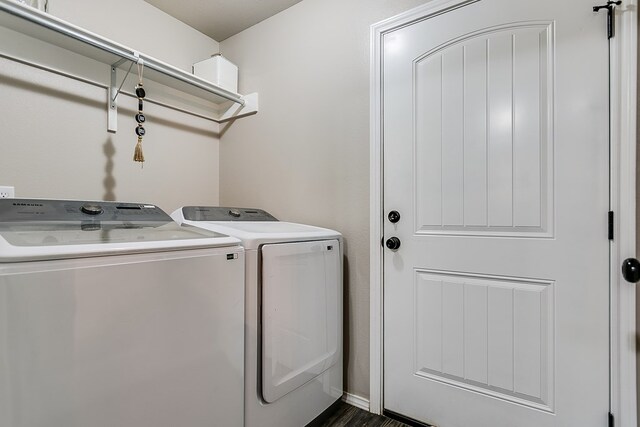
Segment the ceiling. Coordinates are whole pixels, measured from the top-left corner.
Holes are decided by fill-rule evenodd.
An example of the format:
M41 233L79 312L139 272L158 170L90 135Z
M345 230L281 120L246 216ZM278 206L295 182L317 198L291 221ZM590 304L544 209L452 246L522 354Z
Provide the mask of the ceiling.
M302 0L184 0L180 1L170 0L145 0L145 1L219 42L248 28L280 12L301 1Z

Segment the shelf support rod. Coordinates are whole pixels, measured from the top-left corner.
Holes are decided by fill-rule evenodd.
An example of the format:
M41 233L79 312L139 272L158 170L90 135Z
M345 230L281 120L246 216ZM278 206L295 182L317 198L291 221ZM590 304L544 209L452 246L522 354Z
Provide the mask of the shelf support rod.
M88 79L83 77L37 63L0 52L0 58L47 72L103 89L106 91L106 96L109 97L110 93L110 85ZM220 123L242 117L246 114L244 108L241 113L230 118L225 117L221 118L209 115L179 107L163 102L155 100L151 98L145 98L145 102L163 107L175 111L206 120L212 121L216 123ZM256 98L255 107L253 106L248 110L246 115L257 113L257 94L250 94L246 96L248 103L253 103L254 95ZM136 99L135 93L119 90L124 95Z
M110 66L110 85L108 93L108 104L107 108L108 114L107 121L108 119L108 125L107 129L109 133L117 133L117 97L121 90L130 72L133 65L133 60L119 88L117 85L117 69L122 63L126 62L126 59L121 59Z
M131 71L133 64L133 62L131 62L130 66L123 79L122 82L116 91L115 95L112 99L112 102L116 102L117 97L119 94L127 78ZM120 60L122 61L118 61L118 63L112 65L112 72L118 67L119 63L126 61L124 60Z

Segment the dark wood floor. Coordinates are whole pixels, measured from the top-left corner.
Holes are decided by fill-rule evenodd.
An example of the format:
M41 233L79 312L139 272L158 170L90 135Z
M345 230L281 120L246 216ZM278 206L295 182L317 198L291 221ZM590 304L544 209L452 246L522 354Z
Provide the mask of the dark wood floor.
M318 427L338 427L349 426L358 427L362 426L371 427L409 427L405 424L388 418L383 416L376 415L355 407L343 402L341 402L336 412L322 424Z

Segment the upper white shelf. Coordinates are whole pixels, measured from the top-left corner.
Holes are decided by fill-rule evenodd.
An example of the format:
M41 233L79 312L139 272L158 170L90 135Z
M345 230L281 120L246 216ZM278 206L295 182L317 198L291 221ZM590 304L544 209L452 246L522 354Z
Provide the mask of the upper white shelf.
M257 112L257 94L244 96L224 89L214 84L143 53L137 51L38 10L9 0L0 0L0 26L4 27L68 50L103 63L109 66L128 70L132 62L144 61L145 77L169 87L211 102L215 104L227 104L230 100L233 104L229 107L213 113L212 120L222 122Z

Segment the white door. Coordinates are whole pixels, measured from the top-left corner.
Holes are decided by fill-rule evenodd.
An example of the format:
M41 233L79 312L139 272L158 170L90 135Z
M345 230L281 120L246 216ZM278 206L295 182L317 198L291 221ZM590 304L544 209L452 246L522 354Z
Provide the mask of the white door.
M608 59L605 14L592 13L591 3L583 0L483 0L451 3L419 21L386 34L383 41L384 236L398 238L401 244L398 250L384 249L384 409L442 427L605 427L609 408L609 243L607 234L608 188ZM399 221L392 224L386 216L393 209L401 215Z

